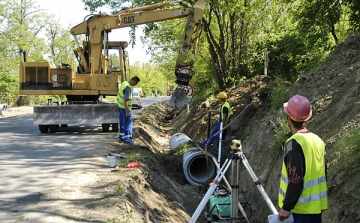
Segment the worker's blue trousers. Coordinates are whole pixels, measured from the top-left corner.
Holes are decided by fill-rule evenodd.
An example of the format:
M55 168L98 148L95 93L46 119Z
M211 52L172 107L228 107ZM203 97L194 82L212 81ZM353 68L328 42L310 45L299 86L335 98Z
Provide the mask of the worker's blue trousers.
M220 133L216 135L214 135L220 131L220 126L222 121L218 121L215 126L213 130L210 134L208 138L201 143L203 145L208 145L212 144L216 139L217 143L219 141L219 137Z
M119 141L123 141L127 143L133 142L132 141L132 125L133 127L132 114L130 110L130 116L128 117L126 117L126 110L122 108L118 107L119 113L119 124L120 126Z
M294 223L322 223L321 214L297 214L293 213L294 221Z

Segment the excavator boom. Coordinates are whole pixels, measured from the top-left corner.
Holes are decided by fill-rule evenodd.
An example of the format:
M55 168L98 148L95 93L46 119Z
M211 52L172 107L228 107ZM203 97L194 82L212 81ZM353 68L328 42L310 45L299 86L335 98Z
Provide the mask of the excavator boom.
M167 2L145 6L137 8L123 10L113 15L96 15L81 23L75 26L70 31L73 36L84 34L89 37L89 49L87 50L91 56L91 64L86 60L81 60L82 65L86 71L95 74L99 74L104 72L103 65L103 43L107 41L106 38L108 32L111 32L111 30L145 24L181 18L187 18L186 24L175 67L176 82L178 86L170 101L171 107L178 107L188 103L193 92L192 88L189 83L193 76L192 69L193 64L201 28L201 24L205 8L206 0L198 0L191 8L187 7L163 8L169 6L176 5L176 3ZM185 61L189 50L193 46L192 56L190 61ZM80 53L79 58L83 58L82 49L78 51Z
M189 83L193 76L192 71L196 49L201 28L201 24L206 4L206 0L199 0L191 7L181 5L177 2L167 2L123 10L111 15L94 15L70 29L70 33L74 36L77 46L74 52L78 65L76 71L68 64L56 65L50 62L28 62L25 57L20 66L20 85L19 94L26 95L66 95L67 102L50 103L34 106L34 124L39 125L40 133L57 132L59 126L66 126L70 124L90 124L101 123L104 131L109 131L110 125L113 131L118 131L118 106L114 103L102 103L102 97L117 95L120 84L128 79L127 70L127 54L125 50L129 44L124 41L109 41L109 35L112 30L144 24L182 18L186 18L186 24L174 70L178 87L171 93L170 106L177 107L188 104L194 91ZM109 51L117 51L118 60L116 64L111 60ZM188 52L191 47L193 48L191 60L186 61ZM84 39L81 45L79 39ZM85 38L79 36L85 34Z

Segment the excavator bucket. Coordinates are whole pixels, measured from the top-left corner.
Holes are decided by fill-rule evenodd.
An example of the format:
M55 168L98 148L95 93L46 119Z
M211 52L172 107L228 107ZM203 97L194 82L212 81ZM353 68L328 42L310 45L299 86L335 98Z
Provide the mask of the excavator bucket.
M170 106L174 108L179 107L180 107L189 103L191 99L192 98L188 96L188 91L182 87L177 87L173 93L170 99Z

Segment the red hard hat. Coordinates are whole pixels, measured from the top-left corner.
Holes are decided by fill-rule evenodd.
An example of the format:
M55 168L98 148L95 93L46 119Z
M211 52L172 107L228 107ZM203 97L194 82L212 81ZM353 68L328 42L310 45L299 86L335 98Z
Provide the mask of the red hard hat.
M291 97L288 102L284 103L284 111L289 115L292 120L299 122L306 121L310 119L312 115L312 111L311 106L309 100L305 97L300 95L296 95L292 97Z

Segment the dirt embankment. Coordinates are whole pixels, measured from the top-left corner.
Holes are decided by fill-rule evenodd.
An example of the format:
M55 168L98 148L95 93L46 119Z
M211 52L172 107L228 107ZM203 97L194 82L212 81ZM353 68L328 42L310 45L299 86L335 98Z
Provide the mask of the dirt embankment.
M360 221L360 213L358 207L360 203L360 191L357 186L360 180L355 176L360 167L358 162L354 162L354 166L349 167L343 164L343 154L337 143L346 132L360 129L360 35L349 37L344 43L340 44L318 68L300 77L295 86L290 89L290 95L300 94L308 97L313 106L313 116L308 123L309 130L315 132L325 141L327 150L328 183L329 187L329 209L323 214L323 220L328 223L349 222ZM272 112L270 107L271 101L269 94L275 85L272 80L263 76L256 76L243 84L226 90L230 97L229 101L234 109L233 122L230 127L229 136L243 141L243 150L253 169L266 185L265 189L276 207L282 156L281 152L273 153L270 148L271 143L275 140L274 122L279 118L284 118L284 114L281 108L276 112ZM189 136L196 142L206 138L208 112L209 108L218 108L217 102L197 102L193 101L189 115L184 108L175 111L175 117L170 121L164 120L161 109L147 115L149 122L160 131L170 134L181 132ZM254 209L252 222L262 222L270 212L267 205L254 185L247 171L243 167L240 176L241 182L240 189L241 201L250 201ZM168 176L170 181L177 182L177 187L185 187L181 174L182 169L176 169L179 174L175 174L174 166L169 160L173 156L167 156L159 163L164 169L164 174ZM179 201L189 217L193 214L194 208L204 194L204 189L193 188L193 192L199 192L197 197L188 196ZM225 141L222 150L225 155L229 150L229 141ZM211 119L213 125L217 117L213 115ZM359 161L358 151L355 155ZM216 148L212 150L216 152Z
M174 110L169 121L169 108L165 102L144 110L143 114L134 121L134 145L115 144L109 150L120 153L124 152L128 154L135 153L139 154L140 167L131 171L119 168L113 177L117 179L116 183L98 182L108 191L113 191L111 198L107 198L107 204L116 208L117 212L104 221L113 222L187 222L193 214L207 190L207 187L199 188L191 186L186 180L182 169L181 158L173 151L169 150L168 142L169 136L179 132L186 134L195 141L206 139L207 129L208 110L220 106L215 102L193 101L188 115L186 107ZM290 89L290 95L298 94L306 96L311 102L313 106L313 116L308 123L308 128L320 136L326 142L329 192L329 209L323 213L323 221L329 223L356 222L360 221L360 192L359 188L360 178L356 177L359 169L359 162L355 162L353 166L347 166L344 162L343 148L339 148L337 142L347 131L360 130L360 36L350 36L348 40L338 46L325 62L312 71L300 77L296 85ZM271 111L270 91L275 87L275 83L269 78L262 76L257 76L242 84L226 90L229 96L229 101L234 110L233 121L229 129L228 138L242 139L244 152L252 168L266 186L265 190L276 207L282 156L281 152L274 153L270 148L271 143L275 140L275 134L273 123L279 118L285 118L281 108L276 112ZM257 223L266 222L267 215L271 213L245 168L241 165L240 178L240 201L248 201L252 203L253 215L250 220ZM224 140L222 153L226 155L229 151L230 140ZM209 151L216 154L218 148L209 146ZM202 214L196 222L206 222ZM217 116L212 116L211 123L215 123ZM355 159L360 160L359 153L355 153Z

